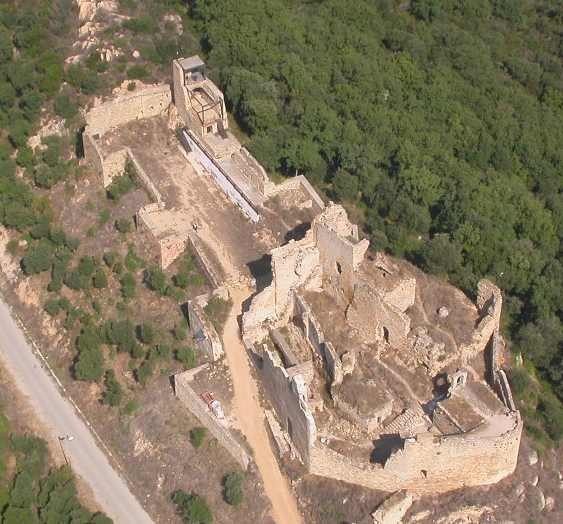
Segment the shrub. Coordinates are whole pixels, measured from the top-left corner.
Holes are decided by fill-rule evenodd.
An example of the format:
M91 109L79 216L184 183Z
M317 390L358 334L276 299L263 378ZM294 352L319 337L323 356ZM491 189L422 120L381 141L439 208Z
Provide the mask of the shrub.
M156 26L155 22L153 18L147 15L148 16L137 17L139 18L133 18L126 20L122 23L122 27L136 34L152 34L156 30Z
M159 344L155 347L154 352L156 357L164 360L169 359L171 354L171 347L165 344Z
M141 342L145 344L150 344L154 342L155 336L155 331L152 325L148 323L144 323L138 327L138 337Z
M135 400L133 399L128 401L125 405L123 409L123 413L130 416L131 415L140 408L139 403Z
M188 494L181 490L177 490L172 495L172 501L176 504L178 513L186 524L211 524L213 521L213 516L211 510L208 505L206 499L196 494Z
M105 253L104 252L103 259L108 268L113 269L116 263L120 262L120 255L114 251L109 251Z
M149 74L147 70L144 66L138 65L133 65L127 69L127 79L133 79L142 80L148 78Z
M225 323L233 303L229 300L225 300L217 296L213 296L205 307L204 310L218 332L222 334L224 323Z
M10 239L6 245L6 251L12 256L16 256L18 252L19 246L19 242L15 239Z
M73 103L68 95L64 94L60 94L55 97L54 104L54 109L56 114L61 117L68 120L72 118L78 114L78 107Z
M49 241L42 240L29 247L26 255L22 258L22 268L27 275L33 275L50 269L54 252L54 247Z
M123 395L123 390L120 384L116 378L113 370L107 370L105 374L104 384L105 386L105 390L102 399L103 403L109 405L113 407L117 406L121 403Z
M128 246L128 251L125 257L124 263L126 268L130 271L133 272L140 268L143 264L143 260L137 255L132 245Z
M181 324L175 326L173 333L176 340L181 341L185 340L187 336L187 329L185 325Z
M166 296L168 288L166 276L162 270L156 267L151 268L146 270L144 278L144 281L148 288L162 296Z
M191 430L189 435L190 437L190 441L194 448L200 448L204 441L207 434L207 429L204 427L196 427Z
M106 288L108 284L108 280L105 272L102 268L98 268L95 273L93 279L93 284L96 289L102 289Z
M226 475L223 481L223 497L227 503L233 506L239 506L242 502L244 497L243 490L244 475L240 472L233 471Z
M124 195L128 192L136 187L136 184L132 176L127 174L125 174L118 177L116 177L108 187L106 191L107 197L112 200L117 201Z
M56 316L60 313L61 309L60 303L58 299L50 299L45 303L44 308L47 313L52 317Z
M141 365L135 372L136 379L140 384L144 386L149 378L153 373L153 364L151 360L145 360Z
M98 222L100 226L105 224L109 221L110 217L110 212L108 209L104 209L99 213Z
M134 275L129 272L122 276L120 283L121 283L121 292L124 299L129 299L134 297L136 292L136 283Z
M126 218L121 218L115 221L115 227L119 233L125 234L131 232L132 228L132 221Z
M173 281L175 286L180 288L185 290L188 286L189 282L189 278L188 274L184 273L179 273L175 275L174 274Z
M189 347L183 347L178 349L176 353L176 359L183 364L186 369L190 369L194 367L196 363L196 355L193 349Z

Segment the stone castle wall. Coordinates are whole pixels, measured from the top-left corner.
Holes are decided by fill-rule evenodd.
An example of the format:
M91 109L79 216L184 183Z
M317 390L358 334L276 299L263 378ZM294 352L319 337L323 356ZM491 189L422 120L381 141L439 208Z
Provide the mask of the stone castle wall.
M232 434L229 429L220 424L216 418L210 411L206 404L190 385L190 377L194 375L192 370L175 375L174 378L175 391L176 395L183 403L199 420L228 452L241 467L246 470L251 461L250 457L248 453Z
M309 467L311 473L378 490L393 491L404 489L421 494L435 494L465 487L492 484L513 473L517 460L522 428L522 422L518 414L511 413L513 425L506 433L491 436L466 434L455 436L436 437L429 440L416 441L414 438L406 442L403 450L395 452L384 466L369 463L367 458L363 461L343 455L327 447L317 443L311 450Z
M86 132L94 136L96 135L103 136L109 129L123 125L135 120L154 117L160 115L166 111L172 101L172 93L169 85L164 84L140 88L130 93L108 101L92 108L86 115Z
M190 328L193 332L196 343L201 350L208 356L211 361L217 361L224 355L223 345L219 336L213 325L209 320L200 302L202 301L207 302L207 296L204 297L198 297L194 300L190 300L187 304L189 324Z
M260 371L263 386L266 390L269 398L273 405L282 427L288 433L305 464L309 461L310 450L316 439L316 425L313 417L307 405L305 379L299 374L289 375L277 355L264 348L263 354L262 367Z

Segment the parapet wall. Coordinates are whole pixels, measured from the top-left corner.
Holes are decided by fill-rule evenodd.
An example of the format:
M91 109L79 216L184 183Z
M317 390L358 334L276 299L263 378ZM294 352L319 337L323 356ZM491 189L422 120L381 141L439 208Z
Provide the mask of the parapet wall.
M306 398L307 390L304 377L299 374L289 375L277 356L264 347L261 372L263 384L274 407L279 420L283 428L290 436L304 463L308 465L310 450L317 437L315 421L308 407Z
M206 295L187 302L189 324L197 344L199 348L205 352L211 361L217 361L223 356L224 352L223 345L213 325L208 318L201 304L202 301L207 302L208 296Z
M86 132L93 136L97 135L102 136L110 129L126 124L131 121L158 116L166 111L172 101L172 93L169 85L164 84L160 85L142 87L128 94L123 95L94 107L86 114Z
M522 428L522 422L517 412L505 416L510 417L511 427L505 432L499 435L480 434L477 432L453 436L435 437L429 434L427 438L406 440L404 449L395 452L384 466L346 456L318 443L311 449L309 468L311 473L378 490L393 491L404 489L426 495L445 492L465 487L492 484L513 473L517 460Z
M228 429L220 424L216 418L210 411L208 407L189 384L190 380L194 373L194 369L174 376L175 391L176 395L231 455L242 468L246 470L251 461L249 454L235 438Z

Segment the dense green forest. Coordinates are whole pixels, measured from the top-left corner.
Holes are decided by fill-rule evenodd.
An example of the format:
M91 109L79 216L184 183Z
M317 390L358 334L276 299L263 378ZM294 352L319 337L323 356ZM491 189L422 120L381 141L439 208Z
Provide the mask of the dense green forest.
M225 92L232 111L251 139L249 147L268 169L290 176L303 173L334 199L344 201L364 225L373 247L406 257L427 270L444 275L471 294L482 276L491 278L505 290L505 332L513 340L513 350L532 362L559 397L563 399L563 268L561 259L563 232L563 67L562 6L558 0L413 0L409 2L378 0L196 0L191 7L191 16L215 76ZM552 424L551 434L561 436L563 417L558 401L547 395L537 405Z

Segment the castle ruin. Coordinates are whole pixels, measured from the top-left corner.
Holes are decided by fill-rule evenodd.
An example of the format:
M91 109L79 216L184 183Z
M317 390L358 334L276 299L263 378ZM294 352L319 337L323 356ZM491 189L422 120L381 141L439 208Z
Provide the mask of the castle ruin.
M369 245L340 205L325 203L302 175L275 185L255 159L230 132L223 94L207 76L205 65L198 56L172 62L172 85L143 86L132 92L120 92L89 110L83 135L85 157L107 188L131 161L139 180L153 201L136 212L137 227L155 246L155 260L165 269L190 245L214 287L248 284L256 290L242 316L242 337L249 352L258 361L262 384L288 442L310 473L386 491L406 490L422 493L434 493L470 486L494 483L515 471L523 422L514 404L503 366L504 345L498 330L503 300L499 289L487 279L479 282L474 303L452 285L426 274L404 261L368 251ZM221 358L223 351L220 338L206 318L200 299L189 304L190 320L206 342L202 347L211 362Z

